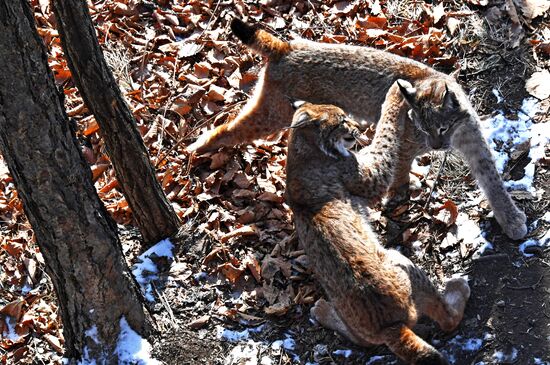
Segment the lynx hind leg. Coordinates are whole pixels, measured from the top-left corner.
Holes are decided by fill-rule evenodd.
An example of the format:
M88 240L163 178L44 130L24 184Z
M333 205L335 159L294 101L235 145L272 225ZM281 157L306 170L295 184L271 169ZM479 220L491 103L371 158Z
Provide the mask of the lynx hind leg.
M424 314L436 321L445 332L451 332L457 328L463 318L465 307L470 295L470 289L466 280L462 278L455 278L448 281L444 293L440 293L431 282L427 285L423 285L423 288L418 289L417 297L423 297L416 301L419 305L419 310Z
M290 102L275 86L267 86L261 80L256 87L254 94L236 118L232 121L216 128L203 134L193 143L186 148L190 152L195 152L199 154L215 150L223 146L234 146L243 143L251 142L257 139L261 139L290 125L294 111Z
M432 346L426 342L412 331L408 326L401 324L383 330L382 335L384 342L394 354L409 364L420 365L448 365L447 359Z
M324 327L330 329L339 333L354 343L361 346L367 346L371 345L366 341L355 336L351 333L347 326L340 317L332 304L323 299L319 299L311 309L310 314L314 319Z
M467 281L463 278L453 278L447 282L445 291L442 295L425 273L425 272L415 265L407 258L395 250L388 250L388 259L395 265L403 270L408 277L411 286L413 299L419 313L426 315L436 321L444 331L449 332L455 329L459 324L462 319L467 301L470 295L470 289Z

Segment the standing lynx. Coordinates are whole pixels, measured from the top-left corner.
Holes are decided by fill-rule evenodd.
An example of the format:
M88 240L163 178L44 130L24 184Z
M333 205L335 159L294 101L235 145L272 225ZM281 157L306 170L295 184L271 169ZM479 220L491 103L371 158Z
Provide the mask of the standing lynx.
M399 89L412 91L412 85L399 80L390 89L382 109L382 115L372 144L357 155L347 149L359 132L356 123L347 120L343 111L335 106L306 104L298 109L292 122L287 161L287 200L294 214L296 231L310 261L316 278L322 286L329 300L320 299L311 310L312 316L324 326L339 332L358 345L385 344L398 356L408 363L430 365L449 364L438 351L415 334L412 329L420 315L425 314L439 323L444 331L453 331L461 321L470 290L465 279L453 279L449 281L443 294L438 291L422 270L397 251L384 249L369 226L366 208L387 189L391 181L406 120L406 109L402 108L404 101Z
M201 136L187 150L200 153L265 137L287 126L292 119L293 111L289 98L316 103L337 105L355 117L374 123L379 119L382 103L387 91L394 81L400 78L411 81L417 91L406 96L409 103L411 123L399 154L398 172L394 182L393 189L408 183L410 166L415 156L433 149L446 149L452 146L464 155L479 185L486 195L493 209L495 217L506 234L513 239L522 238L527 232L525 214L517 208L504 187L495 165L490 151L480 131L477 115L462 89L454 79L418 62L379 50L363 47L319 43L303 40L288 43L235 19L231 24L234 34L250 47L268 58L268 62L263 70L254 95L236 119Z

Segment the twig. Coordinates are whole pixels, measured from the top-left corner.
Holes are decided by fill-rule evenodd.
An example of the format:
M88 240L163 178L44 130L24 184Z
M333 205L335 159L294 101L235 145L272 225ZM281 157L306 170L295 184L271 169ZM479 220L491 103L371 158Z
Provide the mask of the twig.
M423 208L425 210L428 206L431 200L432 195L435 189L440 178L442 172L444 168L447 158L449 152L446 150L443 159L433 184L426 202Z
M521 290L530 289L535 290L535 289L542 280L544 276L545 275L541 275L537 282L533 283L535 284L529 285L516 287L508 286L509 285L505 286L509 289L516 290Z
M475 262L483 262L488 261L506 259L510 257L506 254L501 253L499 254L495 254L483 256L481 256L478 258L474 259Z
M178 329L179 327L176 321L176 319L172 310L164 294L157 290L156 286L152 281L152 286L157 295L160 299L162 304L166 310L169 316L171 324L173 329Z

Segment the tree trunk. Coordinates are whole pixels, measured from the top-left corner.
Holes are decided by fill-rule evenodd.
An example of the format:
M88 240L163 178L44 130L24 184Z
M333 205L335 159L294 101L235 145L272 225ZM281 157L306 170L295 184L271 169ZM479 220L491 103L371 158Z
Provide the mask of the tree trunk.
M177 232L179 220L157 180L146 149L137 128L135 120L128 106L122 96L115 80L103 57L85 0L53 0L52 2L66 58L76 84L86 104L93 113L100 127L100 132L104 140L118 180L134 216L137 225L147 245L154 243Z
M32 13L27 0L1 0L0 6L0 150L13 177L26 214L33 228L39 248L44 256L47 272L52 281L59 300L67 358L80 359L85 352L99 363L116 363L114 352L118 336L120 319L124 316L132 328L143 336L147 336L152 330L150 319L141 302L141 296L124 260L115 225L99 198L91 181L91 172L81 154L63 107L62 97L55 87L53 76L47 65L46 50L36 31ZM97 329L97 336L90 336Z

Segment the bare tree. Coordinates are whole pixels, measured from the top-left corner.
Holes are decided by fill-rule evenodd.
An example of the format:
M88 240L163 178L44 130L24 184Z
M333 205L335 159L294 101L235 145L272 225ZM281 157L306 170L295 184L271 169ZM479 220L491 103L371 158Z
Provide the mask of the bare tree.
M44 257L47 271L52 281L59 300L67 357L79 359L87 351L89 358L101 363L116 363L115 347L120 329L119 324L122 316L136 332L146 337L152 330L150 317L142 305L141 297L123 256L115 225L99 198L91 181L91 172L81 154L63 107L62 97L55 87L53 76L47 65L46 50L36 30L31 10L26 0L0 0L0 150L13 177L26 214L34 230L38 245Z
M103 56L85 0L53 0L52 4L58 24L58 28L69 67L86 104L94 114L100 128L100 132L115 170L117 178L132 211L137 225L143 237L145 244L149 245L176 233L179 226L179 220L157 180L146 149L137 128L135 119L121 94L120 90Z

